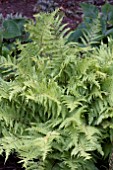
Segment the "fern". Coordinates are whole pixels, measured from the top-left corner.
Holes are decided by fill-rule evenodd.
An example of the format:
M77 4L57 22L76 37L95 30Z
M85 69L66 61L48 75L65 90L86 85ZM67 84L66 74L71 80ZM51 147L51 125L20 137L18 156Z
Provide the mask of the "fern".
M90 46L95 47L100 46L101 42L102 41L107 44L107 38L108 36L112 36L113 38L113 28L112 17L113 13L112 12L113 8L111 4L109 3L104 3L106 4L102 5L101 10L96 6L91 4L92 3L82 3L81 5L83 13L83 20L78 26L71 34L69 37L68 41L71 42L69 41L75 42L79 42L79 45L82 46Z
M112 107L113 93L112 95L113 77L113 70L112 72L113 61L112 54L113 40L109 38L108 48L105 44L101 44L100 48L91 48L91 46L82 48L76 43L67 43L67 37L64 37L65 31L63 33L60 26L61 22L60 18L56 16L56 12L49 14L39 14L35 17L37 21L35 25L29 23L26 28L31 34L32 42L24 45L17 43L18 49L21 50L20 55L16 60L9 56L5 59L1 56L1 67L15 69L13 79L6 79L3 74L5 70L1 70L0 89L0 102L1 106L0 111L0 121L1 119L0 132L1 137L0 144L0 154L5 150L6 156L6 162L11 152L16 152L21 159L24 168L28 170L36 169L49 170L55 169L74 170L78 169L85 170L92 169L97 170L95 153L97 153L104 157L105 136L107 136L109 143L112 141L112 120L113 116ZM8 71L6 76L9 76Z
M96 45L100 44L100 40L103 38L102 34L102 30L100 18L96 18L98 19L94 19L94 20L91 27L90 28L90 24L85 26L88 28L86 29L84 29L83 32L83 37L81 37L81 42L82 40L83 45L88 46Z

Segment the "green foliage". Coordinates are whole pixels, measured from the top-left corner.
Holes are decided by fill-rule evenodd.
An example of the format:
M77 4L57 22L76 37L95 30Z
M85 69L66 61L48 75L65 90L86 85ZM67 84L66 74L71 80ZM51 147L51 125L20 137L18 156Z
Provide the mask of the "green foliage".
M30 43L23 45L19 43L17 44L18 48L21 52L19 58L9 56L7 57L1 56L0 61L1 74L0 85L0 118L1 122L0 127L1 136L0 145L0 154L5 151L6 155L6 161L11 152L16 152L21 159L21 161L26 170L79 170L99 170L96 166L96 161L95 151L104 158L110 154L106 151L105 146L110 145L113 140L113 135L112 131L113 127L112 123L113 115L113 94L112 90L113 84L113 40L109 38L108 41L108 45L103 44L97 49L90 46L82 48L76 43L66 43L70 35L64 36L68 30L61 26L61 20L55 11L53 14L40 14L36 15L36 25L31 21L26 26L26 31L30 32L30 37L33 41ZM13 77L9 74L13 71Z
M28 42L28 34L29 33L25 32L24 27L25 23L27 23L27 18L24 17L23 18L21 14L14 14L16 15L9 14L4 18L1 13L0 18L0 55L7 56L11 54L11 53L15 53L17 52L16 45L13 43L17 40L19 40L23 43Z
M112 36L113 38L113 6L108 3L105 3L101 8L101 13L99 10L96 6L91 4L85 3L84 3L80 6L82 6L83 14L84 14L83 18L83 22L73 31L68 40L69 41L80 42L80 45L86 45L84 46L93 45L100 45L100 43L103 39L106 43L107 40L106 37L108 36Z
M24 24L26 23L27 19L23 17L22 17L21 13L19 16L18 14L14 15L10 14L11 15L7 15L5 19L1 14L0 19L1 25L0 32L2 32L3 39L9 39L16 38L22 36L24 29Z

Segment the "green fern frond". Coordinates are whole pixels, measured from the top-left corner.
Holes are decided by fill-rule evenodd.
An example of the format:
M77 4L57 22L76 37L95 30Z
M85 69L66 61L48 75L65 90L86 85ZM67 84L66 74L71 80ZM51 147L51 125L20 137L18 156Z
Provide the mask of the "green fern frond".
M6 160L11 152L16 152L21 159L24 168L28 170L36 169L49 170L55 169L64 170L97 170L95 162L95 151L103 156L103 148L105 136L111 140L113 134L109 132L113 128L112 123L113 113L112 104L113 96L112 92L113 86L113 51L113 39L109 40L108 46L101 44L100 48L91 48L92 41L96 42L91 31L90 35L90 39L86 39L88 43L88 47L81 48L78 43L67 43L67 37L64 37L65 31L63 33L64 26L60 27L61 19L54 13L52 14L38 14L36 17L36 25L30 23L26 25L26 29L31 32L31 36L32 42L24 45L19 43L17 46L21 51L18 59L14 60L10 56L6 59L2 57L0 67L7 68L9 66L15 70L14 79L6 80L1 75L0 84L0 122L0 133L1 137L0 144L0 155L4 150L6 154ZM98 31L94 30L97 35ZM2 69L1 74L4 73Z
M86 25L87 29L86 28L83 32L83 37L81 37L81 40L84 45L87 46L99 44L101 39L102 39L102 28L100 18L99 17L95 19L94 19L92 24L90 28L90 25ZM87 30L88 28L88 32Z

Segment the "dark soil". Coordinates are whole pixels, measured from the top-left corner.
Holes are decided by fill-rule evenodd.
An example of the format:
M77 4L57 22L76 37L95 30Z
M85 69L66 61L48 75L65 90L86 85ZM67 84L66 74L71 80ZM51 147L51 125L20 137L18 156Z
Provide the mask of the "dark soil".
M2 156L0 156L0 170L24 170L24 168L22 168L22 165L18 163L20 161L18 157L17 159L17 157L14 153L12 156L11 154L6 162L5 164L5 158Z
M112 4L113 4L113 0L81 0L54 0L58 3L61 10L65 12L64 22L68 23L72 30L73 29L82 21L82 12L80 8L80 4L84 2L92 2L92 4L99 6L103 5L105 2L106 1ZM33 18L34 13L35 15L34 7L36 6L37 0L0 0L0 13L2 13L4 17L8 14L12 13L13 14L20 13L24 16L25 16L29 18Z
M20 13L24 16L26 16L30 18L32 18L34 13L33 9L37 1L38 0L0 0L0 13L4 14L3 15L3 16L7 16L6 15L11 13L13 14Z

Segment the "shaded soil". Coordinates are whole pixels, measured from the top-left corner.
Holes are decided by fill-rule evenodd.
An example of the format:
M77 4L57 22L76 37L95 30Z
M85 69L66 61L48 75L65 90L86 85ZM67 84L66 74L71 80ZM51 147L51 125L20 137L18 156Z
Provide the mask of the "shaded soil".
M101 7L101 6L105 4L105 1L111 3L109 4L113 4L113 0L61 0L61 3L60 0L57 0L55 1L59 3L59 7L61 7L63 11L64 11L66 16L64 18L64 22L68 23L72 30L76 28L82 20L82 11L80 5L80 4L85 2L86 3L90 3L99 7L100 9Z
M0 170L24 170L24 168L22 168L22 165L18 163L20 161L16 156L14 153L12 156L11 154L6 162L5 164L5 160L3 156L0 156Z
M32 18L34 13L33 9L37 1L38 0L2 0L4 1L0 0L0 13L4 14L3 15L3 16L7 16L6 15L11 13L13 14L20 13L24 16L26 16L30 18Z
M65 15L64 20L64 22L68 23L72 30L73 29L82 21L82 12L80 6L81 3L85 2L89 3L89 2L100 7L102 5L105 3L105 0L55 0L58 4L58 5L63 12L64 10ZM34 9L36 5L37 1L38 0L0 0L0 13L2 13L4 17L8 14L12 13L13 14L20 13L24 16L28 17L29 18L33 18L33 16L35 13ZM109 3L113 4L113 0L108 0Z

